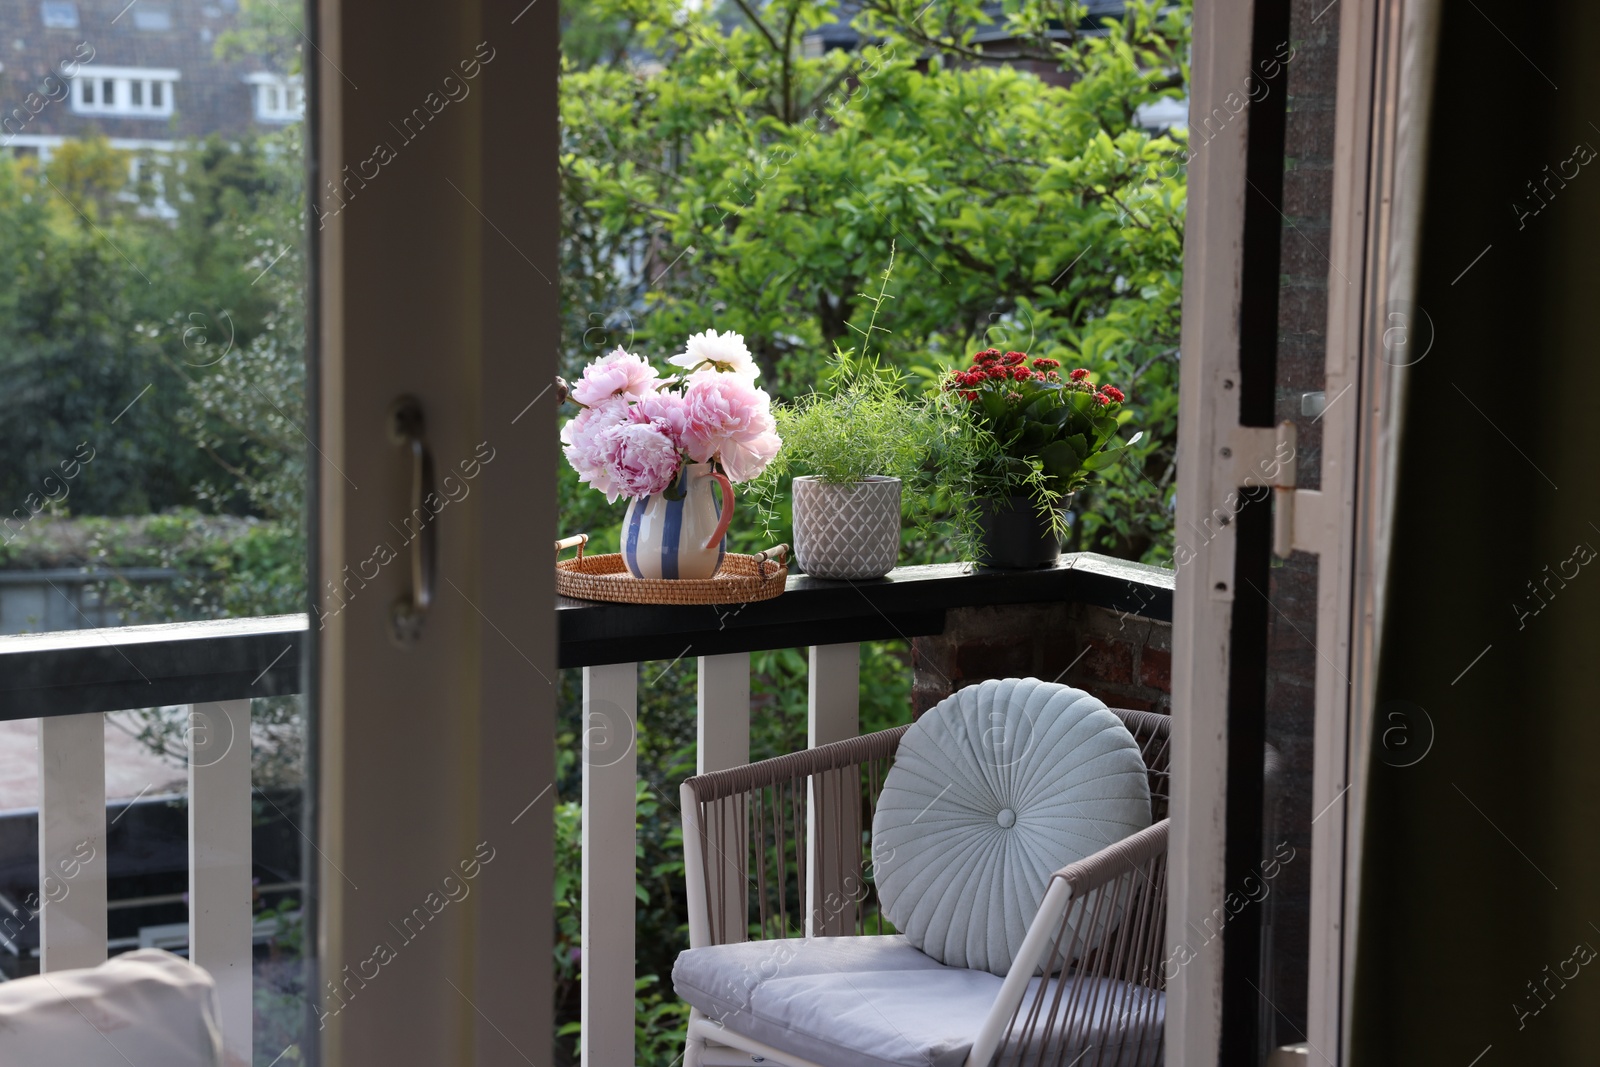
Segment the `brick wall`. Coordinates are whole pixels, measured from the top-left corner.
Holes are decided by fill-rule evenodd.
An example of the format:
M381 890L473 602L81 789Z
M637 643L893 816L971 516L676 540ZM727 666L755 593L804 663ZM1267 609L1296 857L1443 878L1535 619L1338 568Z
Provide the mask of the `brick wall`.
M918 715L958 689L991 678L1032 677L1061 682L1085 690L1112 706L1171 713L1171 624L1088 604L1064 603L951 609L943 635L914 639L914 712Z

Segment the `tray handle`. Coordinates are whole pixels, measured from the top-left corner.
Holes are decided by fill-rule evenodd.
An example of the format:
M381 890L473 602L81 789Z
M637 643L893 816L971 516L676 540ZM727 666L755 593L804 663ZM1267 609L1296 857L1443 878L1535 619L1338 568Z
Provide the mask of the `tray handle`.
M769 562L774 564L773 575L784 566L789 549L788 544L778 544L756 555L758 573L764 581L772 576L767 573L767 566Z
M584 550L590 537L586 532L555 541L555 549L558 559L561 552L567 549L577 547L576 559L582 561L584 554Z

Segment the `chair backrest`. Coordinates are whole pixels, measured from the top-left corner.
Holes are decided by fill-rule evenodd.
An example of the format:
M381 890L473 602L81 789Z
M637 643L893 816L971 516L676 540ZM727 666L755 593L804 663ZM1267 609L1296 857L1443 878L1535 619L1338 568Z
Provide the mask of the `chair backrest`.
M861 831L871 826L885 779L907 725L874 734L796 752L755 764L693 777L682 783L683 810L698 833L697 869L690 874L691 937L694 944L723 944L750 939L805 936L807 921L818 935L884 932L874 879L872 844ZM1150 776L1152 821L1159 821L1168 815L1170 716L1153 712L1112 708L1136 739ZM808 833L820 833L830 847L814 850L808 846ZM698 907L693 882L703 887ZM808 828L807 800L814 802Z
M1119 717L1138 743L1149 774L1153 823L1168 816L1170 799L1170 715L1160 713L1127 709L1110 708Z

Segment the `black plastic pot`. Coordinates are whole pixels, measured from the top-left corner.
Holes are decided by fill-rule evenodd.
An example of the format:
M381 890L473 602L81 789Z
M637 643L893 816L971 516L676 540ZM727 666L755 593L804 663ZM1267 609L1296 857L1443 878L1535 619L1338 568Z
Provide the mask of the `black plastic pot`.
M1060 542L1052 532L1050 518L1047 513L1041 513L1030 497L1010 497L1006 498L983 498L979 499L980 552L978 562L985 566L1010 569L1035 569L1053 565L1060 553Z

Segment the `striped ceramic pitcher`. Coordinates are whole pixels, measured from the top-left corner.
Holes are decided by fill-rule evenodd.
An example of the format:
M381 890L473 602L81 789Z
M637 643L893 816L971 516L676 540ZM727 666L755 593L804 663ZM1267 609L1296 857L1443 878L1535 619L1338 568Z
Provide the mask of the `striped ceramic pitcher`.
M728 478L708 463L684 465L675 488L675 500L664 493L634 498L629 503L623 528L622 553L627 570L638 579L707 579L715 576L724 556L726 532L733 516L734 498ZM719 506L712 489L714 483L721 486L722 502Z

